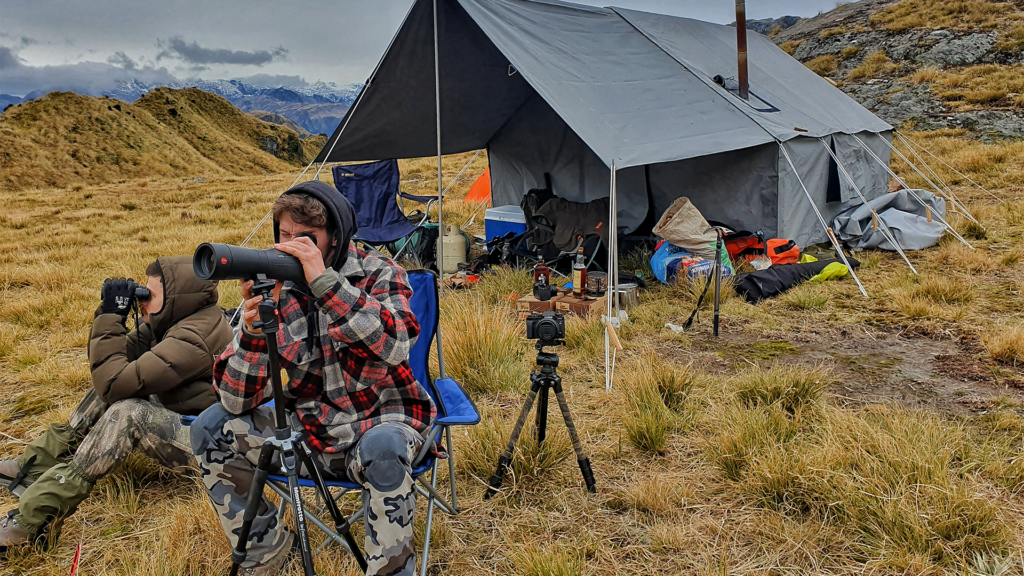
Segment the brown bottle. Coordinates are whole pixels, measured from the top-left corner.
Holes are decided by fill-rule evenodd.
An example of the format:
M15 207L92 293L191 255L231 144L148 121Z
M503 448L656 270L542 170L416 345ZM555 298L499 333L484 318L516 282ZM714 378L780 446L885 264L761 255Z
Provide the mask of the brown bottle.
M545 263L543 258L541 258L534 268L534 283L541 283L545 286L549 285L550 275L549 267Z
M584 296L586 287L587 277L587 269L585 261L585 256L581 245L577 252L576 260L573 266L572 292L574 297L581 298Z

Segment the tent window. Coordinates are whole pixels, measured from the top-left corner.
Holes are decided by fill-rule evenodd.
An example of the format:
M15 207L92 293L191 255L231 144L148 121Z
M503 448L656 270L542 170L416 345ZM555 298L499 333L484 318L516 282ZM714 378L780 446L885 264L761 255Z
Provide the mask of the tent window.
M829 165L828 182L826 196L826 203L842 202L841 190L838 167L836 162L830 155L829 160ZM834 142L830 145L834 153L835 147Z

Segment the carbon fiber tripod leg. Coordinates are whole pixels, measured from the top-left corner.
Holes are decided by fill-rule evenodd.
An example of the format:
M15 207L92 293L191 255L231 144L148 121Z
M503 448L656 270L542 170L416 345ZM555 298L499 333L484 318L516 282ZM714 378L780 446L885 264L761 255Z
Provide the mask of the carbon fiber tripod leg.
M580 468L588 491L592 493L596 493L595 481L588 457L584 454L580 440L571 415L567 401L564 395L560 380L554 384L554 391L562 413L572 444Z
M509 467L516 444L539 392L541 384L539 379L533 377L533 382L525 403L521 411L503 455L499 459L498 465L494 474L489 481L489 487L483 499L489 499L501 488L504 475Z

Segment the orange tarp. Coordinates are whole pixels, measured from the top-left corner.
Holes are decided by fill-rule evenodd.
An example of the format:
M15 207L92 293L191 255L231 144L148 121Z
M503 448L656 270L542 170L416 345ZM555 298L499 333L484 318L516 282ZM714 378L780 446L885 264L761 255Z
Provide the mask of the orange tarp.
M466 201L479 202L490 201L491 190L489 172L489 168L487 168L483 174L474 182L466 196Z

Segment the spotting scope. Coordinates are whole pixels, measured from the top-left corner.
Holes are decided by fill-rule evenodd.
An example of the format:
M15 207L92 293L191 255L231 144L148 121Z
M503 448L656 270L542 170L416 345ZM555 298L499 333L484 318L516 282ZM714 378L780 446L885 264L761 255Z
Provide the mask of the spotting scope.
M304 284L306 280L302 265L298 259L277 249L253 249L227 244L203 243L195 251L193 261L194 272L199 279L216 281L237 279L242 280L253 280L262 274L269 280L290 281Z

